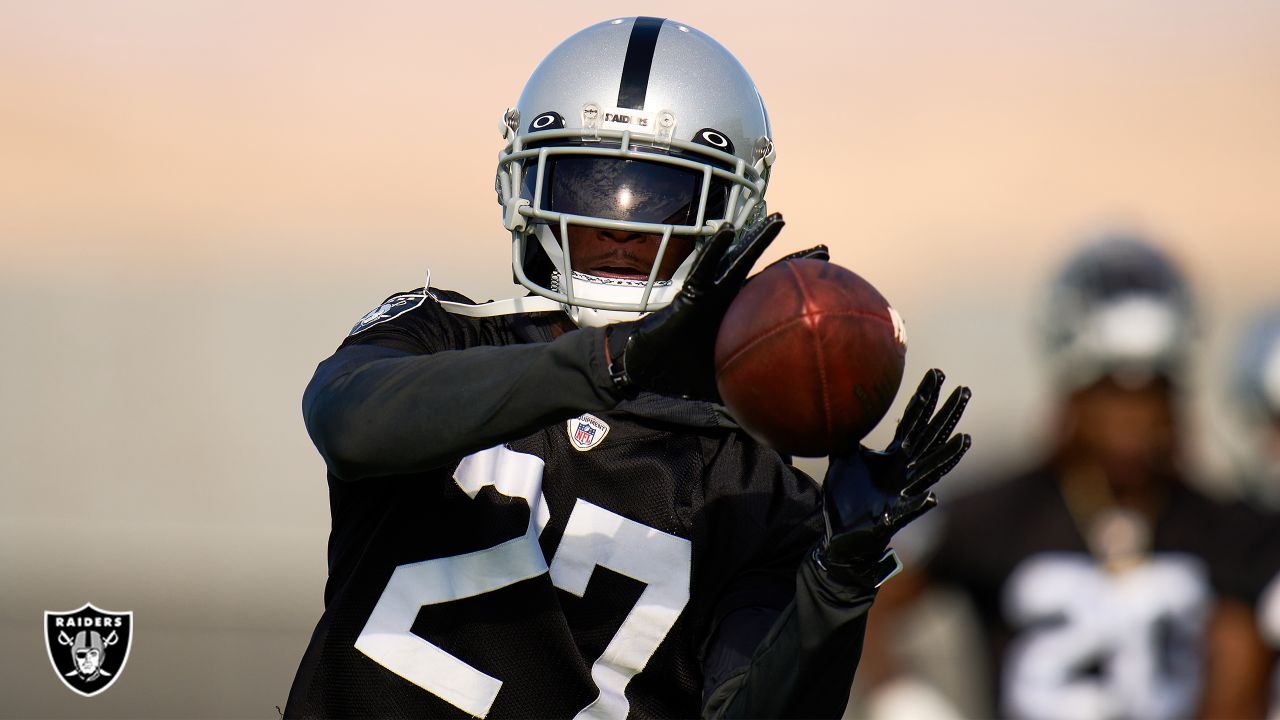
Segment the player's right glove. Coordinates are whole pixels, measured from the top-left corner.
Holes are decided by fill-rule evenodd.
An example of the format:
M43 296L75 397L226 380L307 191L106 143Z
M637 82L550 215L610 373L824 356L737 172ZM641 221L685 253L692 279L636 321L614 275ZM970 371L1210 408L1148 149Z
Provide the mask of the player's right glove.
M727 227L712 238L695 263L681 290L669 305L638 320L608 326L606 343L611 357L610 370L616 388L626 395L645 390L670 396L713 400L718 399L714 374L714 345L721 319L741 288L753 266L784 225L781 215L775 213L738 235L732 227Z
M972 444L969 434L952 435L971 395L969 388L959 385L934 415L944 375L940 369L929 370L908 404L891 443L884 451L873 451L862 446L845 457L832 457L823 487L823 500L827 535L815 552L818 563L836 582L876 588L901 568L895 554L885 549L894 533L935 506L937 501L930 488L955 467Z

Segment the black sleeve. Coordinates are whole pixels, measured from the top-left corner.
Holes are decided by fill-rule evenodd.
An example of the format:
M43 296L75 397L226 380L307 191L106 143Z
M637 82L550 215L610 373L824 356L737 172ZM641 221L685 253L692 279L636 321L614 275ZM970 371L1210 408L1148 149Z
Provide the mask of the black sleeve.
M320 364L303 396L303 412L308 431L334 476L346 480L424 471L587 411L611 408L617 401L606 366L602 328L573 330L548 343L449 349L423 317L430 319L429 308L420 308L415 322L389 323L366 336L353 336L335 354Z
M704 717L838 717L843 713L861 649L866 613L875 591L839 586L813 565L813 551L825 533L819 484L786 463L779 456L737 433L727 438L717 454L707 483L709 490L701 547L708 548L703 574L720 577L697 588L714 599L708 618L701 623L705 640L701 649Z
M842 586L828 578L810 557L802 562L796 577L796 598L779 614L759 608L742 609L729 615L719 624L703 665L710 690L704 701L703 716L709 718L838 718L843 715L862 648L868 611L876 594L873 589Z

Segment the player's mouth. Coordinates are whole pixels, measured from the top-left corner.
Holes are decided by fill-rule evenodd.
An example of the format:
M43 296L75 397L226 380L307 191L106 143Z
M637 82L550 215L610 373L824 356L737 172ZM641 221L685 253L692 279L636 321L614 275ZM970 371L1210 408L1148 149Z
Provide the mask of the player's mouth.
M588 270L589 274L599 277L638 280L647 280L649 273L647 269L642 269L637 267L609 265L594 266Z
M599 277L638 280L647 280L651 269L651 264L647 263L636 257L626 254L614 254L588 262L586 273Z

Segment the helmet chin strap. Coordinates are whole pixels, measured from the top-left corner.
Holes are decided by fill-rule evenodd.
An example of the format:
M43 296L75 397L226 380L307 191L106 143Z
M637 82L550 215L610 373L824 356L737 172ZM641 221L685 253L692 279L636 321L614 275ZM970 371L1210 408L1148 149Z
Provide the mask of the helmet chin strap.
M579 327L603 327L611 324L630 321L643 317L646 313L604 310L564 304L562 306L573 322Z
M573 276L574 297L579 300L613 302L633 302L638 304L648 282L611 279L574 271ZM574 323L580 327L600 327L614 323L632 321L644 316L648 312L602 309L575 304L563 303L562 307ZM659 307L668 304L680 288L673 282L668 281L661 285L655 285L650 296L650 302L660 303ZM560 271L553 271L551 279L551 290L562 291Z
M651 309L646 311L606 309L589 306L593 304L630 304L640 308L649 281L601 277L576 270L572 272L572 296L575 302L564 302L560 306L578 327L600 327L615 323L635 320L671 302L679 291L699 252L695 251L689 255L674 272L671 280L654 282L646 303ZM561 246L548 225L542 225L535 230L536 240L547 254L556 268L562 268L566 265ZM560 269L552 270L549 290L569 295Z
M533 312L562 311L579 327L598 327L635 320L670 303L679 292L700 251L700 246L682 261L669 280L655 280L650 289L648 280L602 277L578 271L572 271L572 294L563 286L561 269L552 270L548 288L531 281L523 284L538 294L472 305L436 299L443 309L452 314L473 317L486 317ZM563 268L566 263L560 246L547 226L543 225L530 234L557 268ZM613 309L591 305L647 307L645 311ZM547 293L573 297L574 303L548 297Z
M644 316L648 312L604 309L566 303L539 295L531 295L473 305L441 300L436 300L448 313L472 317L490 317L503 315L561 310L579 327L602 327L610 324L635 320ZM624 303L628 302L638 304L648 281L606 278L574 271L575 298L588 301ZM665 306L675 297L683 283L683 272L679 281L662 281L654 287L650 294L650 304L656 304L655 309ZM560 272L552 271L551 291L560 291Z
M647 313L604 310L570 305L540 296L526 296L472 305L442 300L436 300L443 309L451 314L472 317L492 317L504 315L554 311L564 311L578 327L602 327L610 324L638 319Z

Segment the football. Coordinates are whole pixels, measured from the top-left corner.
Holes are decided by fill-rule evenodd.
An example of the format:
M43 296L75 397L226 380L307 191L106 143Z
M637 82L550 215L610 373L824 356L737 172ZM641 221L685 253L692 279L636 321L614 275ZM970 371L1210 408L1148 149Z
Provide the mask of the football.
M751 435L783 454L812 457L848 453L875 427L891 406L903 377L907 337L900 317L876 288L854 272L836 264L816 259L797 259L775 263L748 280L724 316L716 337L715 364L718 391L733 418Z

